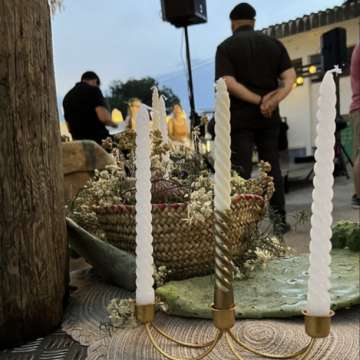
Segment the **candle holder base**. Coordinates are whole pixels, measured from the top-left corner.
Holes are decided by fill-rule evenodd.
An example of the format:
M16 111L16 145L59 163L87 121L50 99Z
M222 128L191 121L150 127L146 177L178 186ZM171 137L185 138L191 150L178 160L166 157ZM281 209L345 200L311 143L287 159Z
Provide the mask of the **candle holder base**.
M235 307L223 310L216 309L214 305L212 307L213 321L216 328L223 331L228 330L229 330L234 326L236 321L235 318Z
M238 360L245 360L239 350L247 352L270 359L296 359L301 360L310 359L309 355L318 339L327 337L330 333L331 319L334 314L333 312L327 317L318 317L310 316L304 311L306 332L310 337L309 342L302 348L296 352L285 354L272 354L259 351L237 338L231 330L235 324L235 308L223 309L217 309L212 305L214 327L216 331L213 339L202 344L196 343L189 343L181 341L169 335L154 324L155 314L155 304L150 305L136 305L136 315L138 320L144 325L147 336L154 347L163 357L169 360L201 360L211 354L219 343L221 339L225 339L231 353ZM189 358L182 358L174 356L166 352L159 344L154 334L156 334L180 346L195 349L203 351L197 356Z
M137 320L141 322L142 323L148 323L153 322L153 321L155 317L155 306L154 304L144 305L138 305L136 304L135 308L136 316Z
M329 316L318 317L309 315L306 310L303 312L305 319L305 330L307 334L308 335L313 338L325 338L329 336L331 327L331 321L332 317L336 314L332 311L330 312Z

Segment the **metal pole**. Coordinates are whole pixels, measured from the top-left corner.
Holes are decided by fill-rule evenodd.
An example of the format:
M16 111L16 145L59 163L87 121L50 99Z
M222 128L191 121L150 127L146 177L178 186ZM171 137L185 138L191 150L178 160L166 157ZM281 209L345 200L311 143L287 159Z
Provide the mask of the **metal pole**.
M189 43L188 28L186 25L184 28L185 33L186 51L187 66L188 72L188 88L190 107L190 111L191 128L193 129L196 124L196 118L195 103L193 85L192 72L191 63L190 48Z
M334 78L336 87L336 95L337 99L336 108L337 117L340 116L340 83L340 75L338 74L334 74Z

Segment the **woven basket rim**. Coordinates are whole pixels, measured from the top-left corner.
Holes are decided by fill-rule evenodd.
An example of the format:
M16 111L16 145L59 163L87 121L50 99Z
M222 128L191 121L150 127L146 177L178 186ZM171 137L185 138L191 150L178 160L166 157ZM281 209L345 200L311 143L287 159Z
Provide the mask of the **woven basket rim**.
M260 195L254 194L237 194L232 197L232 204L237 204L242 200L259 202L264 206L265 201L264 197ZM115 205L99 206L95 206L94 209L97 213L106 212L110 210L115 212L119 210L135 210L135 205L121 204L113 204ZM171 208L172 209L176 209L183 208L187 207L188 203L163 203L159 204L152 204L152 209L163 210Z

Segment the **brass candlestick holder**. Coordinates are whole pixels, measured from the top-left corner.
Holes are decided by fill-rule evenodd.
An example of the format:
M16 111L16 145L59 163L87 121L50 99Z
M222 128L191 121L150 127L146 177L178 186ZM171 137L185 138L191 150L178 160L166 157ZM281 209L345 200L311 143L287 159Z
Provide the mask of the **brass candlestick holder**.
M237 338L232 331L236 321L235 316L235 308L233 290L233 264L231 258L231 248L233 243L232 239L227 236L229 226L231 226L231 221L229 214L217 213L217 219L215 227L215 276L214 305L212 305L213 322L216 332L213 340L207 342L202 344L194 344L181 341L170 336L154 324L155 314L155 304L143 305L136 305L136 319L143 324L146 332L153 346L161 355L170 360L200 360L211 354L222 338L224 338L232 355L238 360L245 360L239 352L237 348L269 359L296 359L301 360L310 359L310 353L318 339L325 338L329 336L331 325L331 319L335 313L331 312L327 317L319 317L311 316L304 310L305 326L305 330L310 339L307 344L296 352L285 354L272 354L259 351ZM201 350L198 356L190 358L179 358L172 355L163 350L156 339L154 334L156 334L180 346L190 348Z
M284 354L272 354L259 351L237 338L231 330L235 324L235 308L219 310L214 306L212 307L213 317L213 322L216 329L216 334L212 340L202 344L189 343L181 341L170 336L160 329L154 324L155 314L155 304L149 305L136 305L136 317L144 326L147 334L153 346L161 355L170 360L198 360L203 359L213 351L221 339L225 338L231 353L239 360L244 360L243 356L237 351L236 346L240 349L268 359L293 359L297 358L300 360L310 359L310 353L318 339L325 338L330 334L331 318L334 314L333 312L327 317L318 317L308 316L304 311L305 319L305 329L307 334L310 338L309 342L302 348L295 352ZM184 347L202 350L199 355L191 358L178 358L166 352L161 347L155 337L155 333L171 342Z

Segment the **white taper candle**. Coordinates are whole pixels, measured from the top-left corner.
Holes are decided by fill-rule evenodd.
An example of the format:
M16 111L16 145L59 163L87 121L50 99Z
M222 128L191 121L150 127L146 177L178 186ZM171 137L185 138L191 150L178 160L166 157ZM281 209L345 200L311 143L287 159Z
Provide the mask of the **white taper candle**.
M160 130L160 102L158 90L156 86L153 87L152 98L152 113L153 119L152 117L153 125L153 130Z
M214 193L215 197L214 202L215 210L223 212L230 209L231 205L231 142L230 133L231 129L230 122L230 100L225 81L221 77L216 83L216 93L215 116L215 131L216 135L215 140L215 166L214 189Z
M317 125L317 136L315 141L316 149L315 153L314 180L313 179L314 189L312 194L313 200L312 205L310 255L310 263L307 302L307 310L309 315L314 316L328 316L330 311L330 297L329 290L330 286L331 240L332 213L333 207L333 189L334 179L333 175L334 167L334 160L336 104L336 88L333 76L332 71L328 71L325 75L320 87L320 96L318 100Z
M147 305L155 303L155 296L153 287L154 283L153 276L153 261L152 232L151 177L151 161L150 157L151 153L151 145L149 115L147 109L142 105L137 117L136 146L136 303L139 305Z
M231 208L231 143L230 132L231 128L230 123L230 100L225 81L221 78L216 83L215 122L215 165L214 188L214 206L217 217L217 212L223 213ZM220 225L222 220L218 219L215 223L216 228L215 235L215 288L225 293L230 293L233 285L226 282L224 276L224 271L229 278L230 282L232 278L232 273L231 258L224 253L224 244L220 234L222 233ZM230 299L232 303L234 299Z
M168 132L167 121L166 108L164 96L160 96L160 130L162 135L163 141L163 143L167 144L168 142Z

